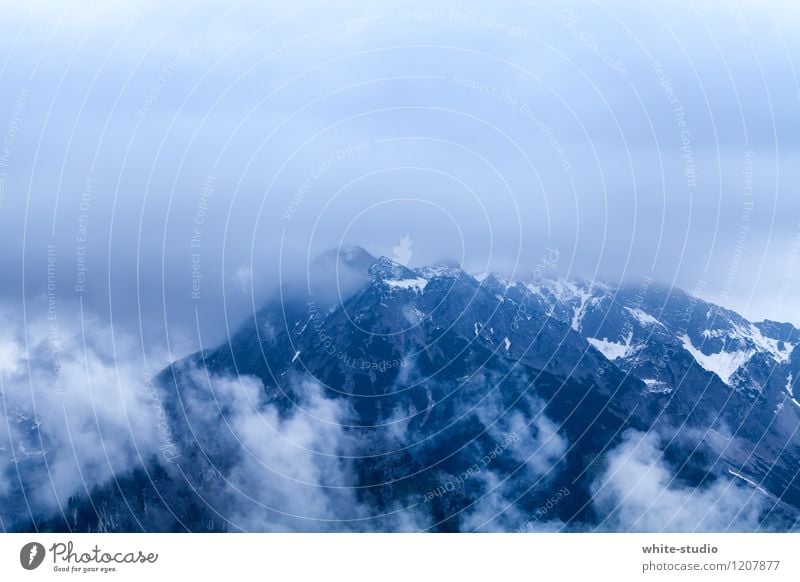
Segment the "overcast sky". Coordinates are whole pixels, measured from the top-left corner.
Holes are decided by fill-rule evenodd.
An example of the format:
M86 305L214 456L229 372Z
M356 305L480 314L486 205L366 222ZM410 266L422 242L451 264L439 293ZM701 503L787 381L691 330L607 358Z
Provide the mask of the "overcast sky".
M411 237L411 266L451 257L476 273L491 269L530 279L547 247L560 251L554 274L634 282L648 275L690 290L702 285L703 295L756 320L768 317L800 324L800 92L792 55L800 55L800 8L796 2L529 2L525 1L325 2L46 2L3 2L0 25L0 218L3 304L28 318L47 313L48 263L58 309L87 311L156 338L167 324L177 351L196 343L197 326L211 341L239 322L279 277L304 271L307 257L342 243L359 243L373 253L391 256L403 235Z

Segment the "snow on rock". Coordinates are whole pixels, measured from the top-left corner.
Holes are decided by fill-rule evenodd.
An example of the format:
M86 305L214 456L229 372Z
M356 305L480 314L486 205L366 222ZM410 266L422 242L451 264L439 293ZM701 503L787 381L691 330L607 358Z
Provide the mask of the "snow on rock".
M742 480L748 484L753 487L761 493L767 496L769 496L766 490L763 489L759 484L748 478L728 468L728 472L733 476L738 478Z
M464 273L460 268L443 265L434 265L430 266L421 267L415 270L419 275L425 278L430 279L438 277L459 277Z
M390 288L395 289L415 290L417 292L422 292L428 283L428 280L421 277L411 279L398 279L400 280L387 279L384 281Z
M589 305L589 301L592 297L591 290L583 290L571 283L567 285L570 289L579 300L579 304L575 307L571 323L571 326L573 330L580 332L583 318Z
M625 358L632 354L636 349L632 345L633 332L629 332L624 343L614 342L610 341L606 338L602 339L594 338L587 338L588 342L597 349L608 359L612 361L621 358Z
M725 340L732 340L751 347L760 352L766 352L775 361L780 364L789 362L791 354L796 344L793 344L765 336L758 327L751 323L741 320L735 320L727 316L719 315L720 319L729 325L716 329L706 329L701 333L705 339L718 338Z
M610 288L602 284L595 282L587 283L570 281L565 279L556 279L552 280L542 280L535 283L524 283L523 287L532 293L541 297L549 304L548 314L551 316L557 306L572 307L572 316L570 324L573 330L580 332L583 319L590 307L599 305L606 296L602 294L594 295L597 289L607 293Z
M659 326L664 327L663 324L654 317L638 308L634 308L624 307L632 315L644 326L658 325Z
M515 286L516 286L516 282L506 277L499 275L494 274L494 278L501 287L506 291Z
M693 345L688 335L684 334L681 338L683 348L690 353L698 364L704 369L715 374L726 384L730 386L730 379L737 370L751 358L754 353L752 350L744 350L729 352L722 351L714 354L708 355L703 353Z
M764 336L760 330L754 324L749 324L743 331L740 327L738 330L743 336L747 337L754 343L758 350L768 352L777 363L785 363L789 362L791 354L794 348L793 344Z
M795 397L793 391L793 382L794 378L792 373L790 373L787 379L786 390L789 397L794 404L800 408L800 403Z
M572 302L577 302L573 309L573 315L570 323L573 330L580 332L582 327L582 321L589 308L599 305L605 297L602 293L596 296L594 291L598 289L602 292L608 293L610 288L603 284L597 282L593 282L583 286L567 280L559 280L547 283L547 287L554 296L558 302L564 304Z
M656 379L643 379L643 381L647 387L649 392L654 393L668 393L672 392L672 388L666 383Z

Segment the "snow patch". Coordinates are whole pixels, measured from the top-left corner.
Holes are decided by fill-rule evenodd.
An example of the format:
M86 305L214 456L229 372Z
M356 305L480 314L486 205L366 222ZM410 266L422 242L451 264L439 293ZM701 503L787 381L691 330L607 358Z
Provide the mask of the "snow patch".
M462 272L460 268L441 265L435 265L431 266L421 267L414 271L425 278L430 279L438 277L459 277Z
M719 330L703 329L702 335L704 339L717 338L726 335L723 331Z
M597 349L608 359L612 361L621 358L625 358L632 354L634 350L632 343L633 333L629 332L624 343L612 342L607 339L587 338L588 342Z
M589 291L580 290L573 285L573 289L575 290L576 294L580 301L579 305L575 307L571 324L573 330L580 332L581 328L582 320L586 312L591 296L591 292Z
M301 353L301 351L296 351L291 361L293 363L298 359Z
M516 286L516 282L506 277L500 275L494 274L493 276L495 280L504 291L507 292L511 288Z
M726 385L730 386L730 379L737 370L751 358L754 353L752 350L728 352L723 351L709 355L704 354L692 344L691 340L685 333L681 338L683 348L690 353L698 364L704 369L717 375Z
M643 379L643 381L648 388L648 392L653 393L668 393L672 392L672 388L666 383L662 381L655 379Z
M504 344L506 352L508 352L511 346L511 342L508 337L505 337L503 341L504 341Z
M751 486L766 496L769 496L769 493L765 490L757 483L750 479L730 469L727 470L731 475L740 479L744 481Z
M428 280L420 277L412 279L401 279L397 280L387 279L383 281L390 287L394 289L399 289L414 290L417 292L422 292L428 283Z
M750 324L746 330L736 330L743 331L742 335L749 338L759 350L768 352L777 363L788 363L792 352L795 346L791 343L785 342L764 336L760 330L754 324Z
M753 348L759 352L766 352L775 361L780 364L788 363L792 352L796 344L791 343L765 336L757 326L740 318L733 319L729 316L722 313L718 316L731 327L712 330L710 329L704 330L703 334L705 338L713 337L718 338L730 338Z
M638 308L633 308L625 307L625 309L639 321L643 326L654 325L658 325L664 328L663 324L654 317L649 314Z
M788 395L790 399L794 404L800 408L800 403L795 397L793 391L793 382L794 378L792 373L790 373L787 379L786 390Z

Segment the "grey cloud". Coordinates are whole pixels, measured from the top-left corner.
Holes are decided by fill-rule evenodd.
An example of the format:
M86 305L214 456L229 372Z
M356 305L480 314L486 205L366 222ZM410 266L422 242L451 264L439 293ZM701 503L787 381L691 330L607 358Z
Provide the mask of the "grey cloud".
M362 244L377 254L388 254L406 233L415 239L413 265L454 257L475 270L531 271L546 245L562 250L561 273L621 279L649 275L690 288L703 276L713 297L759 317L795 318L795 302L761 300L780 285L800 214L791 186L796 180L797 81L791 73L798 9L785 3L765 10L742 3L722 7L659 3L651 6L566 4L413 2L398 8L356 1L331 3L241 2L225 8L100 2L77 10L55 3L11 7L0 28L10 60L0 74L7 89L0 98L0 135L10 126L21 90L27 97L11 147L0 217L6 247L0 268L12 275L2 294L13 302L23 298L21 261L26 261L25 293L42 290L45 241L59 248L60 296L74 298L76 229L83 186L90 176L96 185L88 216L86 301L92 311L142 329L146 339L191 338L195 348L224 339L226 327L259 305L278 279L307 266L308 257L342 242ZM739 272L728 292L722 287L737 249L743 202L743 158L754 150L754 210ZM697 176L696 192L688 192L675 107L653 68L657 60L685 114ZM216 181L200 239L201 294L191 301L194 258L191 245L203 184L210 175ZM623 77L604 62L604 54L618 59L630 74ZM510 34L506 24L523 28L526 34ZM46 49L36 40L55 34Z

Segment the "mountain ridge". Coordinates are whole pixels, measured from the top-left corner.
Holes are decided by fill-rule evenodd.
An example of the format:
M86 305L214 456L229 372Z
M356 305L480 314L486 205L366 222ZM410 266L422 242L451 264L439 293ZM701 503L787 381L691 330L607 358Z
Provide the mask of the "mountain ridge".
M158 475L184 512L180 521L168 517L172 509L138 473L96 493L114 506L114 529L320 531L337 530L514 531L526 526L555 489L570 491L536 528L567 531L654 529L652 503L677 497L689 508L695 498L721 506L707 517L675 508L660 530L793 530L800 514L798 425L800 410L795 383L800 374L800 332L790 324L749 322L736 313L656 283L627 287L580 280L512 281L498 274L476 277L451 264L413 268L386 257L375 257L356 246L322 253L309 294L286 304L271 301L245 321L225 344L173 363L156 378L180 456L171 464L155 459L139 470ZM74 499L74 523L44 522L37 529L108 529L108 523L93 515L86 498ZM293 504L296 486L283 481L303 467L313 503ZM158 518L126 506L126 495L150 487L146 505ZM659 490L642 494L641 505L631 509L629 500L641 497L628 481L647 483L652 474L659 476ZM351 282L347 294L338 283L343 271ZM629 471L633 478L619 482L618 472Z

